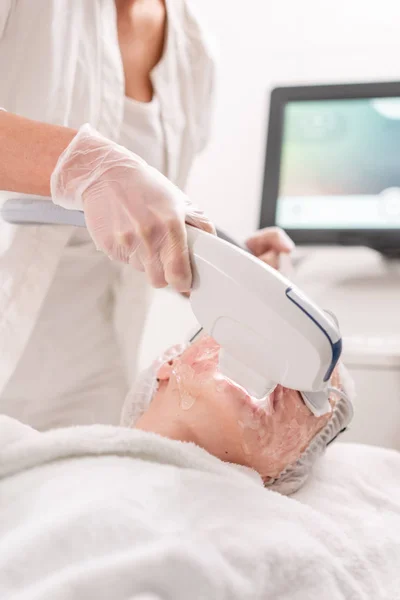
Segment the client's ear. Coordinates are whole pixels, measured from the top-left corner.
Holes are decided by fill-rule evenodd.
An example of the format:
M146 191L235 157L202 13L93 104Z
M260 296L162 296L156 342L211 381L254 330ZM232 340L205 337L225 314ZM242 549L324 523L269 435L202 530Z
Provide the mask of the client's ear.
M158 371L157 375L157 379L160 381L168 381L170 378L172 373L174 362L174 360L170 360L162 365Z

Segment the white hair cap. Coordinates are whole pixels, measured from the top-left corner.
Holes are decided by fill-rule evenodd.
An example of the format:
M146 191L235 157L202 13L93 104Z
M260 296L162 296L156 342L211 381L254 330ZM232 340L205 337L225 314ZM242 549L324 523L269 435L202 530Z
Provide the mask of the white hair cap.
M285 495L290 495L302 487L308 478L315 462L323 453L328 445L348 426L353 416L353 406L350 398L354 398L354 387L352 379L343 365L339 365L341 384L342 389L330 388L332 394L337 394L338 398L333 408L331 417L325 426L315 436L307 448L296 461L287 467L275 478L264 480L264 486ZM121 426L132 427L147 409L158 387L157 374L160 367L167 362L172 360L183 353L190 344L186 343L171 347L152 363L152 365L141 373L126 398L121 415Z

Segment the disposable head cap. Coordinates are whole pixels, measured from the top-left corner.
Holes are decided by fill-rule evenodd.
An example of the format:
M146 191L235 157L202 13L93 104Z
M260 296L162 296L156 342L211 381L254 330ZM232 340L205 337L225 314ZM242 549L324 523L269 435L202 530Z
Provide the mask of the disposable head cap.
M290 495L302 487L308 478L316 461L323 453L328 445L348 426L353 416L353 408L351 400L354 396L354 388L352 380L344 366L340 365L341 390L336 390L337 398L330 418L326 425L316 435L297 460L282 471L278 477L264 480L264 486L285 495ZM186 343L171 347L152 363L152 365L141 373L127 396L122 410L121 425L127 427L132 427L148 408L152 399L158 388L157 374L161 366L181 355L190 344Z

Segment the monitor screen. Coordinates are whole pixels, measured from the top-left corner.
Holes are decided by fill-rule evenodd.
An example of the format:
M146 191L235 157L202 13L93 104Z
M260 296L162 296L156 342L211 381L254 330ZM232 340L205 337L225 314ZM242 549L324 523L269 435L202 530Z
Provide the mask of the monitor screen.
M318 229L370 229L400 229L400 95L398 97L298 100L288 101L282 106L283 113L278 192L275 217L276 224L289 230Z

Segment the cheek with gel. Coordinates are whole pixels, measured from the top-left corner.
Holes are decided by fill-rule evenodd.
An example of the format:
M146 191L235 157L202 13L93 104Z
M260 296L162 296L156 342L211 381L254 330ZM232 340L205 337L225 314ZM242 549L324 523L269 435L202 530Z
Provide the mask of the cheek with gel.
M312 415L302 401L298 393L278 386L274 394L273 402L274 406L269 415L266 410L259 426L267 431L267 435L256 439L254 435L251 440L253 452L251 453L252 465L263 477L276 477L288 466L296 461L307 447L313 438L330 418L329 414L318 418ZM246 438L250 438L249 431Z
M176 382L176 387L180 400L180 408L183 410L189 410L200 397L206 393L213 394L218 390L219 384L221 392L224 384L223 380L219 381L216 375L220 347L216 342L207 336L201 339L186 350L182 356L177 358L172 369L172 373Z
M269 440L269 435L268 418L272 417L274 412L272 398L271 394L260 401L257 401L244 392L242 404L238 412L238 421L240 444L250 466L252 467L253 457L259 455L268 444Z
M177 362L172 371L175 378L177 391L179 396L179 405L182 410L188 410L193 407L197 399L196 388L195 374L192 368L188 365Z
M213 368L210 368L210 364L208 361L213 358L210 352L210 356L205 357L205 362L202 364L191 365L186 360L177 360L174 365L172 372L175 379L177 392L179 396L179 402L181 410L188 410L192 408L197 400L206 394L215 394L216 388L216 383L213 377Z

